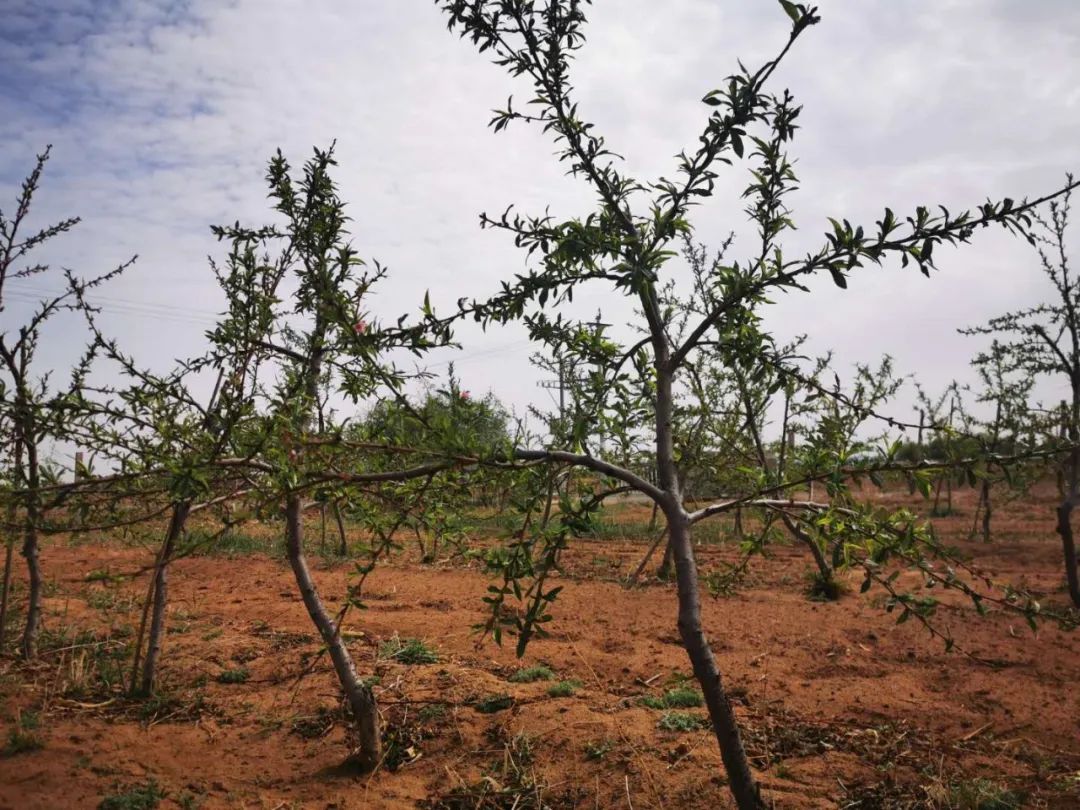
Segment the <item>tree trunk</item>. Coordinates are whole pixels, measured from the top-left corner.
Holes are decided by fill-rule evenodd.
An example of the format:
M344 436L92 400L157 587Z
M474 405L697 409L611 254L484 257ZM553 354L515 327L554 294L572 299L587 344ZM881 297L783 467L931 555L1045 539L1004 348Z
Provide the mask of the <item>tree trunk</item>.
M149 695L153 692L157 664L160 654L164 634L168 597L168 571L177 541L181 535L190 510L190 503L182 502L175 505L162 548L155 575L153 609L147 646L147 652L142 674L140 690L142 695Z
M341 511L340 504L335 501L332 506L333 513L339 533L339 552L342 557L347 556L349 551L346 532Z
M1069 594L1074 606L1080 608L1080 580L1078 580L1077 559L1074 537L1070 520L1073 509L1072 499L1066 499L1057 510L1058 525L1057 530L1062 539L1068 588Z
M935 516L939 514L940 497L943 483L943 478L939 477L936 484L934 499L931 509L931 514Z
M665 541L667 534L666 526L657 537L650 547L640 563L628 579L627 585L635 585L661 542Z
M740 810L760 810L767 807L753 776L730 701L727 695L713 654L702 627L697 569L692 550L690 528L685 515L669 515L670 546L674 552L678 590L678 628L696 678L701 686L727 775L730 789Z
M800 527L796 521L786 514L781 514L781 518L788 531L809 549L816 564L823 583L830 583L833 579L833 571L829 563L815 540Z
M353 660L335 625L317 593L303 550L301 503L298 495L290 494L286 506L286 533L288 558L309 615L328 650L341 687L352 711L359 739L359 748L354 757L358 765L365 771L375 770L381 760L381 745L377 704L371 688L363 684L358 677Z
M991 484L988 480L983 482L982 487L983 515L982 520L983 540L986 544L991 542L991 523L992 513L991 488Z
M6 510L6 525L4 530L5 538L5 557L2 590L0 594L0 655L2 653L6 640L7 617L9 604L15 536L13 528L16 514L13 502Z
M325 502L320 505L320 541L319 550L320 554L326 554L326 548L327 530L326 511L327 505Z
M665 546L665 551L660 565L657 570L656 577L662 580L668 580L671 576L671 570L673 562L673 550L670 538Z
M28 492L26 504L26 522L22 553L26 560L29 578L29 585L26 622L21 644L21 651L24 658L28 660L36 658L42 611L43 580L40 567L38 533L39 512L38 493L39 480L38 471L37 449L31 440L26 442L27 461L27 476Z
M668 522L668 547L674 556L678 596L678 629L696 678L701 686L732 793L739 810L761 810L766 807L752 773L729 699L724 689L716 662L702 628L698 573L693 551L690 523L682 502L681 486L675 461L673 427L674 417L674 399L668 347L662 336L654 333L656 372L656 456L659 484L665 498L661 504Z

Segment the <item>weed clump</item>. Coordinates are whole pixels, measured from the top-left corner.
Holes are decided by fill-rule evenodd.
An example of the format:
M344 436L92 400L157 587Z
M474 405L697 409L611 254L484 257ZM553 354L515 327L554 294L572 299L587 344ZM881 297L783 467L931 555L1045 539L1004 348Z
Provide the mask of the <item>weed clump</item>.
M397 635L379 645L379 657L385 659L391 659L407 665L418 665L433 664L439 661L438 654L421 640L414 638L402 638Z
M657 725L662 730L676 732L689 732L706 728L709 724L707 719L699 715L673 711L663 714Z
M98 810L153 810L166 795L154 779L150 779L145 785L134 787L129 790L107 796L98 804Z
M554 673L549 667L542 665L536 665L526 668L520 669L511 675L508 680L514 683L530 683L543 680L549 681L554 679Z
M547 690L547 696L554 698L560 698L572 696L580 686L580 682L573 680L564 680L551 685Z
M17 713L15 726L9 731L7 743L2 750L3 756L14 756L18 754L35 751L44 747L44 740L36 733L39 723L38 713L32 712Z
M218 674L217 679L219 683L226 684L241 684L246 682L250 676L248 669L244 667L229 669L225 670Z
M503 694L491 695L481 699L474 704L475 710L481 713L490 714L508 709L515 703L511 695Z
M663 696L646 695L640 699L640 704L646 707L659 710L685 708L697 708L705 704L700 691L686 686L679 686L668 690Z

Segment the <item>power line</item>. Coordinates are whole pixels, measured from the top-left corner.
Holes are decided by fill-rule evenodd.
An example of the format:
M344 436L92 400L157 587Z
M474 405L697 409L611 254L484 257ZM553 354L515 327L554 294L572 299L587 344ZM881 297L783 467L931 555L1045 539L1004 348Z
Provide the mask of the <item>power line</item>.
M107 311L118 314L169 320L200 325L214 325L221 314L184 306L175 306L95 294L86 295L87 301ZM13 284L5 293L17 302L36 304L47 298L54 298L63 295L66 291L26 285Z

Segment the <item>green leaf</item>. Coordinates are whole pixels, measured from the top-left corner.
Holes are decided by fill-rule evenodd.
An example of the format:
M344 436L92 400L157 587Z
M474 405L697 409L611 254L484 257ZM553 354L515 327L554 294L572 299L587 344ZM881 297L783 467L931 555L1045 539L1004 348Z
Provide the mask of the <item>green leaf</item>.
M847 289L847 283L846 279L841 271L833 266L829 268L834 283L840 288L843 289Z
M800 10L796 4L787 0L779 0L780 3L784 10L794 23L798 23L801 18Z

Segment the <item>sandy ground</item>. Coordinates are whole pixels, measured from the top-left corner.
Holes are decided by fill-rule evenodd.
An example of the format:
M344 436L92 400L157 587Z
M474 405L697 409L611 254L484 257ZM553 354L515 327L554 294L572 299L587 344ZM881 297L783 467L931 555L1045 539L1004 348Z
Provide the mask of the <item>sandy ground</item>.
M645 538L577 541L568 556L550 637L532 642L523 661L471 630L484 616L481 598L488 582L477 563L418 566L408 555L378 569L367 584L368 609L350 614L346 630L361 674L378 677L389 759L375 775L360 775L343 766L348 742L336 685L284 562L264 554L195 557L176 563L160 697L152 703L128 701L119 694L117 672L146 587L145 577L118 586L86 580L93 571L127 571L147 562L147 551L120 543L52 542L43 555L50 582L43 657L30 667L8 656L0 660L0 735L8 741L19 720L41 748L0 756L0 808L95 808L104 799L154 783L165 795L160 807L247 808L716 808L730 805L715 741L706 730L666 731L657 726L667 711L642 705L641 698L680 686L691 670L676 635L674 586L655 581L629 591L618 582L641 559ZM706 599L704 619L761 781L779 808L979 807L978 796L1008 789L1028 807L1080 807L1080 635L1046 622L1033 634L1021 618L946 604L936 617L967 653L948 653L914 621L898 626L876 590L860 596L857 577L837 603L813 603L802 593L808 560L797 546L780 546L753 563L748 580L734 595ZM1034 588L1047 604L1063 605L1060 549L1052 529L1052 492L1008 505L996 521L994 544L966 541L975 502L967 490L957 496L958 515L935 521L940 534L999 578ZM379 656L380 645L395 636L422 639L438 656L438 662L412 666ZM338 605L354 572L350 563L313 561L323 598ZM518 668L541 663L573 685L570 696L548 696L553 681L511 682ZM700 547L702 570L718 570L738 555L731 544ZM679 710L703 718L704 709Z

